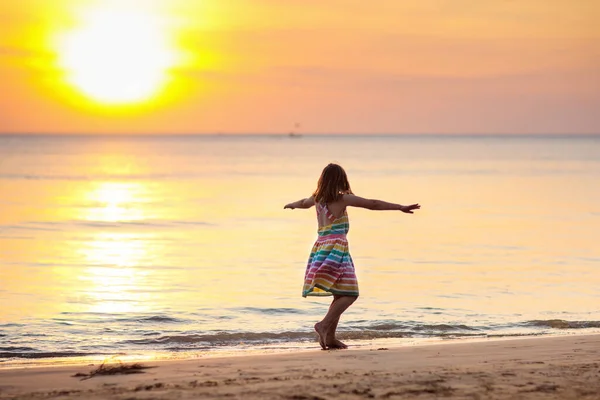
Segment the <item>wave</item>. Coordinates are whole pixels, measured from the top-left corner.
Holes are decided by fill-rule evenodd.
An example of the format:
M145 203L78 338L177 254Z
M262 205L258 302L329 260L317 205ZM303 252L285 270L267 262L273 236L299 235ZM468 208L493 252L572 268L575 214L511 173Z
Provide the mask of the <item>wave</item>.
M128 317L120 317L119 314L92 312L62 312L60 315L70 318L53 318L52 320L58 323L66 321L71 321L76 318L78 324L106 324L106 317L112 322L151 323L190 323L190 320L166 315L139 315Z
M571 321L556 319L549 320L534 320L525 322L522 326L533 327L547 328L560 329L579 329L600 328L600 321Z
M287 332L253 332L202 334L178 335L169 335L152 338L126 340L119 344L124 345L149 346L154 348L168 346L168 350L186 350L217 346L254 345L260 345L291 342L313 342L316 335L312 332L285 331ZM485 335L484 333L450 332L435 332L417 334L411 331L390 331L366 329L351 331L338 331L338 336L343 339L350 340L368 340L381 339L429 337L472 337Z
M413 330L419 331L424 330L428 330L444 332L455 331L465 330L470 331L476 331L480 329L463 325L458 325L438 324L435 325L423 325L418 327L414 327Z
M23 327L27 326L25 324L17 323L6 323L4 324L0 324L0 328L6 328L19 327Z
M263 314L273 315L284 314L307 314L307 312L303 310L299 309L291 308L270 308L248 307L244 307L238 308L236 310L244 313Z
M312 339L314 335L309 335L305 332L297 332L290 331L281 333L269 332L243 332L235 333L221 332L213 334L169 335L151 339L135 339L123 341L122 344L151 345L179 344L182 345L188 344L223 345L230 345L236 343L246 343L250 342L259 343L270 343L278 341L303 341L308 338Z
M99 355L108 355L113 353L101 353L93 352L95 353L77 352L24 352L4 352L0 351L0 362L2 358L3 359L17 358L26 359L58 358L73 357L81 357Z
M477 331L481 328L471 327L462 324L458 325L442 324L406 324L391 322L386 323L382 323L370 325L365 329L387 331L396 330L411 330L416 332L431 331L443 332L460 331ZM362 327L354 327L358 329Z
M365 340L403 338L453 338L476 337L521 336L546 334L550 332L539 328L562 329L581 329L600 328L600 321L593 321L535 320L522 323L516 325L529 329L519 332L511 331L503 333L501 327L478 327L461 324L456 325L446 324L419 324L411 325L404 323L379 323L366 326L352 326L347 330L338 331L340 337L351 340ZM302 342L314 340L314 333L310 331L286 331L282 332L217 332L210 334L199 333L176 335L165 335L151 338L135 339L123 341L122 344L146 345L153 346L180 345L188 348L196 345L207 346L222 346L242 344L265 344L277 342ZM515 328L514 324L508 328Z
M172 323L184 323L188 321L179 318L164 316L149 316L147 317L143 317L135 319L134 318L133 321L138 322L151 322ZM132 319L122 319L122 321L127 321Z
M102 355L112 355L116 352L96 351L91 352L85 351L78 351L74 350L70 351L52 351L39 349L31 347L19 346L10 346L8 347L0 347L0 361L4 361L7 359L30 359L53 358L80 357Z
M64 350L66 343L49 340L44 342L35 342L44 348L17 346L0 347L0 362L6 359L27 358L75 357L146 351L159 352L208 351L224 348L243 348L275 345L293 348L303 343L315 343L315 334L312 330L275 332L271 331L254 332L248 331L220 331L198 332L172 331L172 327L167 330L155 329L151 331L140 330L132 337L112 342L109 346L92 340L86 340L83 346L70 346L68 351ZM380 339L434 339L449 340L467 338L485 338L518 337L547 335L557 331L595 329L600 328L600 321L572 321L556 319L548 320L532 320L506 324L497 324L482 326L471 326L463 324L422 324L412 321L380 321L361 326L359 320L338 331L338 335L341 339L367 342ZM126 318L133 323L173 324L194 322L175 317L163 315L140 315ZM290 312L285 309L271 309L247 308L246 312ZM10 343L10 335L1 334L6 344Z
M9 347L0 347L0 352L21 352L36 351L36 349L31 347L18 347L13 346Z
M0 229L5 230L34 231L63 231L74 228L125 228L129 227L156 228L173 228L191 226L215 226L214 223L203 221L188 221L166 220L147 220L139 221L131 220L114 222L104 221L82 220L69 220L61 222L33 221L29 221L16 225L0 225Z

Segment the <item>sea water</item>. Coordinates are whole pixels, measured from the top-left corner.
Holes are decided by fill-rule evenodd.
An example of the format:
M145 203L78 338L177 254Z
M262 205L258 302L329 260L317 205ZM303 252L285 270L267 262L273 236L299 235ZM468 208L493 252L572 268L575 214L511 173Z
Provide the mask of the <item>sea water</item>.
M405 204L420 203L423 208L412 214L351 208L349 242L359 281L361 297L341 318L339 337L356 347L389 343L411 343L429 340L600 332L600 136L406 135L375 136L313 135L104 136L0 135L0 367L25 362L59 362L77 357L184 357L255 351L286 351L318 348L312 325L326 313L330 298L301 298L305 265L317 232L315 210L283 210L285 204L311 195L323 166L332 161L346 168L355 195Z

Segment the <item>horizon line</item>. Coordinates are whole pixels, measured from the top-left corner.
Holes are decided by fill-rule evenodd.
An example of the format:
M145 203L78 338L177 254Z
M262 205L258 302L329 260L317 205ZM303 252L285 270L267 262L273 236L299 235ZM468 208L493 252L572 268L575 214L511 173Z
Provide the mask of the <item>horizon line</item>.
M270 132L198 132L194 133L172 132L64 132L0 132L0 136L267 136L293 137L339 136L600 136L600 132L564 132L560 133L556 132L552 133L542 132L531 133L525 132L508 133L504 132L492 133L477 133L473 132L465 133L440 133L432 132L410 133L395 133L391 132L385 133L381 132L377 133L359 132L309 132L305 133L295 132L280 133Z

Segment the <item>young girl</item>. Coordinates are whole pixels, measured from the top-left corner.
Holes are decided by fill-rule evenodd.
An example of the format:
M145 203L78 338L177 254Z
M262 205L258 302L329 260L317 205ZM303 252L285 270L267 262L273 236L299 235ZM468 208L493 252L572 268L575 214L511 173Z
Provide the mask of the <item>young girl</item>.
M333 296L333 300L325 317L313 327L318 335L322 349L344 349L348 347L336 338L336 329L341 315L358 297L358 284L352 259L350 255L346 235L349 229L349 222L346 210L348 206L360 207L372 210L397 210L412 214L414 210L421 208L419 204L403 205L378 200L361 198L353 194L346 174L341 165L329 164L323 170L313 196L285 205L283 209L309 208L316 204L318 227L318 237L312 249L305 274L303 296Z

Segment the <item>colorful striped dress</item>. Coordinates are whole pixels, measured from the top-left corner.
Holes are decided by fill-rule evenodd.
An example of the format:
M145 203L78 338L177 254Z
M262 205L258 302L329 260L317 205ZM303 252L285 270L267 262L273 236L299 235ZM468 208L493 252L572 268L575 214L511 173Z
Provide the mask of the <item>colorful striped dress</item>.
M325 213L330 224L318 228L318 237L311 251L306 270L302 296L318 296L341 295L358 296L358 284L354 266L349 250L346 235L349 229L349 222L347 212L338 218L333 216L325 204L316 203L317 215Z

